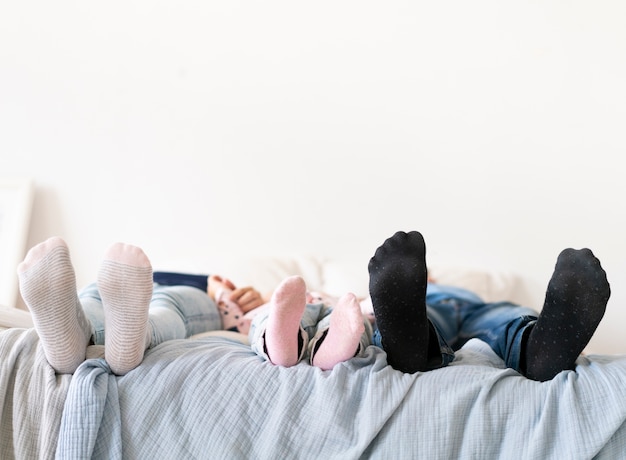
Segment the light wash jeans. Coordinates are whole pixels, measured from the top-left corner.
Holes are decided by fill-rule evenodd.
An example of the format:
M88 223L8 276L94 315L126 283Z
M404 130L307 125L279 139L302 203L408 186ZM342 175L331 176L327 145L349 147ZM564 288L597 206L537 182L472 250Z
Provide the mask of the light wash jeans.
M149 309L148 321L151 327L152 334L148 348L152 348L168 340L187 338L195 334L222 329L222 321L216 304L204 291L195 287L182 285L163 286L155 283ZM302 349L301 358L312 353L328 329L332 308L320 303L307 305L301 321L300 329ZM92 283L79 292L80 301L92 328L92 337L91 342L95 345L103 345L105 340L104 313L101 298L96 283ZM249 337L254 351L264 358L268 359L264 344L264 335L268 309L257 315L252 322ZM368 320L364 317L365 331L362 335L358 353L371 344L372 328Z
M222 321L217 307L214 301L208 296L206 292L194 287L181 285L173 286L165 286L154 284L153 295L150 303L148 319L152 333L149 345L150 349L165 341L175 339L183 339L199 333L222 329ZM92 325L92 343L96 345L103 345L105 340L104 315L101 298L96 283L92 283L80 291L79 298L86 315Z
M434 357L429 351L429 370L447 366L454 358L454 351L460 349L470 338L477 338L487 343L505 362L506 366L522 373L522 345L537 320L538 313L532 309L507 302L487 303L474 293L461 288L432 284L428 284L426 299L427 313L430 323L430 332L435 334L439 347ZM383 348L380 333L377 328L374 333L373 344Z

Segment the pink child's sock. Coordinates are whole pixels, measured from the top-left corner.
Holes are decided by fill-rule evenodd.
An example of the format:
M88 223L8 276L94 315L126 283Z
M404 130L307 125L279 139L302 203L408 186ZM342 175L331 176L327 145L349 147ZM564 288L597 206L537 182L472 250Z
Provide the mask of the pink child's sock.
M319 348L313 358L313 365L319 367L324 370L330 370L337 364L353 357L357 351L361 337L364 331L363 318L359 302L354 294L348 293L339 299L331 314L329 329Z
M284 279L273 293L270 303L270 310L265 333L265 344L271 363L278 365L288 367L295 365L299 360L298 337L300 329L300 321L306 305L306 286L304 280L299 276L294 276Z

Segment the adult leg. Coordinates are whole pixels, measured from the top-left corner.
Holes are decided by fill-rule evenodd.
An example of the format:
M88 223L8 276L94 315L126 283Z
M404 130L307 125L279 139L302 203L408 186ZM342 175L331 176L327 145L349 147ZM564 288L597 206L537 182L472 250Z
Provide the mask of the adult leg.
M389 364L396 369L404 372L411 373L428 369L430 334L431 327L428 319L426 306L427 270L425 256L426 249L423 237L419 232L398 232L388 239L377 249L368 266L370 277L369 288L377 324L382 340L382 345L387 355Z
M175 286L167 286L155 285L148 316L149 332L149 348L152 348L167 340L184 339L200 333L223 329L222 320L216 304L206 292L197 288L185 285Z
M472 338L477 338L487 343L498 356L502 358L507 366L523 374L524 365L523 350L529 334L537 320L538 314L535 310L509 302L497 302L487 303L481 302L460 303L458 310L459 314L459 332L452 342L455 349L459 348Z
M602 317L610 294L610 288L604 271L589 249L580 250L566 249L559 256L554 273L548 285L545 302L540 315L532 309L507 302L476 304L469 304L461 310L462 320L458 346L471 338L478 338L488 343L507 365L531 379L541 381L550 380L561 371L574 368L576 360L589 341Z
M154 347L167 340L188 338L192 335L222 328L222 323L216 305L206 292L191 286L157 286L153 289L153 275L149 260L140 248L117 243L108 250L99 273L98 292L88 291L85 295L90 297L90 302L84 302L96 324L101 323L99 319L100 311L104 311L104 328L106 332L106 338L95 329L95 337L102 336L105 346L105 356L114 373L122 375L136 367L142 361L145 349ZM97 307L99 301L103 308L99 311Z
M153 289L153 293L148 312L148 320L146 344L147 348L153 348L167 340L184 339L199 333L222 329L222 322L215 302L209 297L205 291L186 285L164 285L156 284ZM96 283L92 283L84 288L79 292L79 298L86 315L92 325L91 334L91 343L97 345L105 345L104 313L101 296Z
M574 368L576 360L591 338L603 316L610 294L610 287L605 273L598 260L589 249L574 250L570 248L561 252L557 260L554 273L548 285L544 306L536 323L529 335L524 352L526 376L534 380L544 381L550 379L563 370Z
M152 269L149 259L141 249L135 246L116 242L106 252L98 274L98 287L102 299L106 334L105 345L105 358L114 373L118 375L124 375L141 363L148 341L148 310L152 294L153 283L152 278Z
M20 291L32 315L34 324L42 343L47 360L58 373L73 373L85 359L86 349L91 331L91 327L81 307L77 294L75 275L66 243L60 237L53 237L32 248L27 254L24 260L17 268Z

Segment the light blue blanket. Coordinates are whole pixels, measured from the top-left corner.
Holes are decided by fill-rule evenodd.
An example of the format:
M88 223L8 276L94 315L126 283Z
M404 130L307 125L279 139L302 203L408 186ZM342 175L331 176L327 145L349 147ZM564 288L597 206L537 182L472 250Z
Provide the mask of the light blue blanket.
M258 358L247 346L222 338L207 338L200 341L170 341L150 351L141 366L122 378L112 376L103 360L90 360L82 365L71 382L63 414L58 447L58 458L110 458L149 459L172 458L338 459L375 458L480 458L553 459L626 458L626 357L597 356L580 359L577 372L564 372L548 383L535 383L504 367L503 363L484 343L474 339L461 350L451 367L426 373L406 375L387 367L385 353L371 346L365 354L326 372L302 363L291 369L276 367Z
M339 459L374 458L420 458L613 459L626 458L626 356L591 356L580 359L576 372L564 372L548 383L531 382L503 366L502 362L483 342L472 340L459 352L452 366L427 373L403 374L387 367L385 353L374 347L367 348L366 355L349 361L325 372L303 363L291 369L276 367L258 358L248 347L225 338L169 341L148 352L142 365L123 377L114 377L103 359L88 359L73 376L56 376L44 358L35 331L14 329L0 334L0 406L2 413L0 436L1 458L54 458L83 458L168 459L172 458Z
M54 370L47 362L35 330L16 328L0 332L0 459L53 459L55 452L63 408L72 379L72 375L56 375Z

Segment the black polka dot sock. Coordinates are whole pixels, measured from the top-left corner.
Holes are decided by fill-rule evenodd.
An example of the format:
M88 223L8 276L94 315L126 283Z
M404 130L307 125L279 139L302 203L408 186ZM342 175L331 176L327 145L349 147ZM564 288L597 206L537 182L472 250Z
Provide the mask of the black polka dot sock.
M429 330L425 301L427 282L427 271L425 257L426 250L423 237L418 231L408 232L397 232L377 249L368 266L370 277L369 288L377 324L382 337L382 344L387 356L389 364L395 369L408 373L412 373L426 369L428 358Z
M610 287L605 273L598 260L589 249L565 249L559 255L553 275L548 285L545 302L537 322L529 334L523 354L525 361L525 374L528 378L539 381L550 380L563 370L574 369L576 360L590 340L603 316L610 294Z

